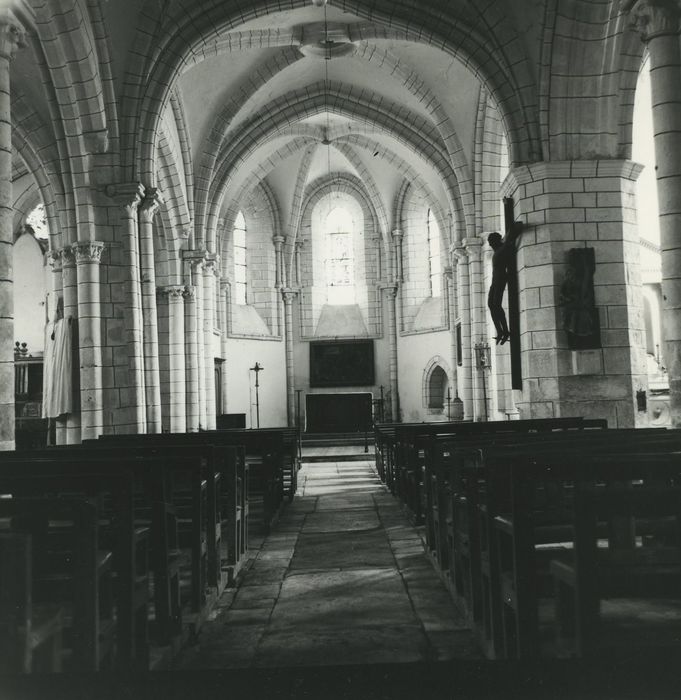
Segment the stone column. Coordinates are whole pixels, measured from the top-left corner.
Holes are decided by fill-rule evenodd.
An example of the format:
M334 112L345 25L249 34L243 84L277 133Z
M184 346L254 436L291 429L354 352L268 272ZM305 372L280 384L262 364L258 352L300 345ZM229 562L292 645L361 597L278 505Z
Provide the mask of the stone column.
M204 320L204 290L203 277L204 257L192 259L192 279L195 291L196 315L196 330L195 335L197 364L198 368L198 392L199 426L203 429L207 428L206 397L206 381Z
M48 253L48 261L53 273L52 282L52 289L54 296L54 309L56 309L59 299L63 299L62 257L60 250L53 250ZM67 444L66 435L66 416L60 416L55 421L55 444L60 445ZM49 316L48 321L54 321L54 314L52 309L48 309ZM48 348L46 344L45 353L47 353Z
M275 249L275 285L277 289L281 289L286 283L284 270L283 247L285 239L282 235L276 235L272 238Z
M392 233L394 245L395 257L395 268L394 273L396 281L400 284L403 280L403 231L400 229L394 229Z
M474 348L476 344L485 342L486 336L484 325L483 297L483 283L481 261L481 240L477 238L468 238L463 241L468 260L470 327L470 341L473 408L473 418L476 422L485 420L484 394L482 372L477 366Z
M475 415L473 400L473 354L471 328L471 311L470 288L468 257L463 244L459 242L453 246L452 253L457 258L457 288L458 296L457 303L458 319L461 326L461 341L462 351L461 364L457 366L457 381L459 396L463 403L464 413L464 419L473 419Z
M294 350L294 334L293 311L293 303L299 292L289 289L283 289L282 293L285 309L284 321L285 325L284 332L285 336L287 403L287 410L288 426L293 428L296 424L295 383Z
M214 360L215 356L214 347L215 310L216 294L216 259L208 259L204 265L203 270L203 321L205 364L205 379L206 429L214 430L216 426L216 414L215 381Z
M10 9L2 9L0 13L0 450L13 450L15 445L14 363L13 279L12 274L13 234L12 153L12 139L10 105L10 63L17 49L24 45L24 29Z
M456 336L456 324L458 315L457 308L457 259L452 254L451 259L451 264L445 268L445 274L448 280L447 290L448 288L449 321L451 340L450 358L451 374L451 380L453 384L451 388L451 394L452 400L458 393L457 370L458 362L458 358Z
M398 364L396 300L398 289L398 284L396 283L385 287L388 304L388 330L389 352L389 379L391 395L391 417L393 422L400 422L399 409L399 403Z
M228 403L227 399L228 383L227 379L228 357L228 332L229 324L228 309L230 297L230 283L228 278L221 278L219 282L220 286L220 303L219 308L220 314L221 336L221 354L224 361L222 371L222 406L220 407L221 413L228 413L227 405Z
M75 255L71 247L66 247L61 250L62 262L62 284L64 303L64 319L71 319L74 326L78 329L79 306L79 294ZM74 366L73 370L75 383L74 390L74 412L66 415L66 444L79 444L81 440L80 389L81 384L80 369L80 355L79 348L81 341L77 336L74 340L78 345L74 349Z
M185 354L185 326L184 299L185 287L175 285L167 287L162 290L168 295L168 319L170 407L170 432L185 432L187 428L186 411Z
M681 427L681 164L677 155L681 152L681 50L679 41L679 24L680 12L678 3L671 0L637 0L631 10L631 21L640 32L649 52L654 136L661 239L664 357L668 373L670 392L670 404L673 427Z
M162 197L157 189L151 188L146 191L146 196L141 204L139 222L142 313L144 328L144 365L147 429L147 433L161 433L161 410L160 377L158 346L158 323L156 303L156 288L153 231L153 219L162 201Z
M518 166L512 169L502 187L502 194L514 197L518 219L528 225L520 237L517 257L520 313L519 325L523 388L515 392L514 399L522 418L577 416L607 418L611 427L631 427L644 422L645 416L637 411L635 396L638 389L647 389L647 382L639 259L640 243L636 218L636 182L642 166L630 161L609 159L543 162ZM570 250L591 248L594 256L593 295L599 321L600 339L591 349L569 349L565 310L561 302L562 287L567 277Z
M129 380L129 409L131 413L132 432L138 434L147 433L147 419L144 358L144 327L142 311L138 209L144 194L144 187L139 183L111 186L107 188L107 194L115 200L121 208L122 241L125 272L123 283L125 287L125 303L124 310Z
M304 241L299 239L295 241L294 257L295 255L295 285L300 288L302 285L302 249L304 245Z
M186 285L183 292L184 302L184 338L186 397L186 432L199 432L199 365L197 352L198 348L197 341L197 311L195 287L191 285Z
M97 241L79 241L72 246L76 261L78 289L78 304L79 316L78 320L80 361L81 431L82 439L96 439L103 431L103 409L102 356L100 286L99 276L101 257L105 244Z

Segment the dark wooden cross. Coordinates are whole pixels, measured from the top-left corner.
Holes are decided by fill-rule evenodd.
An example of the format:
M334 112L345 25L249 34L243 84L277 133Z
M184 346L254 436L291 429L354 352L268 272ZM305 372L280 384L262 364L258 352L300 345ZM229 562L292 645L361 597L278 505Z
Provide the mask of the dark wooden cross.
M259 421L259 373L265 369L256 362L254 366L249 370L255 372L255 383L256 405L256 418L257 428L260 428Z

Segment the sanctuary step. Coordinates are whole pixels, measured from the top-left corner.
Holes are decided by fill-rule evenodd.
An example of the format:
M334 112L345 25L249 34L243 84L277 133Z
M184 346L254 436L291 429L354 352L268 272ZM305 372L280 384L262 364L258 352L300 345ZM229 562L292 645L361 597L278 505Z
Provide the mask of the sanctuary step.
M302 442L302 461L311 463L322 462L347 462L360 461L373 458L375 454L373 433L365 437L363 433L347 433L343 434L303 435Z
M365 432L350 432L346 433L302 433L301 439L304 446L313 447L328 447L345 445L364 446L365 436ZM369 441L373 444L373 430L369 430L368 435Z

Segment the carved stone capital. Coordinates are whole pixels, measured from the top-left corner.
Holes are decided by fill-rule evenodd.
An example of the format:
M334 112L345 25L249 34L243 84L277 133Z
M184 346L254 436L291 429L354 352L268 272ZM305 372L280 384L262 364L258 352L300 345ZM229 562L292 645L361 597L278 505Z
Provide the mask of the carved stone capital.
M102 253L105 247L105 243L97 241L79 241L71 246L77 265L86 264L100 264Z
M298 290L287 288L281 290L283 300L286 305L292 304L295 299L298 295Z
M62 268L74 267L76 263L75 253L69 245L56 252L58 252L61 256L61 262Z
M217 276L219 268L218 260L214 258L209 258L204 261L203 266L203 273L206 277L212 275Z
M231 288L231 282L229 278L220 278L219 282L220 286L220 289L223 293Z
M393 239L397 242L401 241L404 235L404 233L402 229L397 228L393 229L392 234Z
M468 255L467 250L462 242L455 242L450 248L450 252L452 256L453 261L466 263Z
M137 211L144 195L144 188L142 184L138 182L126 183L105 186L105 194L123 208L125 213L128 218L136 217Z
M182 303L186 288L181 285L170 285L157 288L157 295L168 299L169 303Z
M399 287L397 283L392 283L383 286L383 289L386 293L389 298L393 300L396 299Z
M275 247L279 248L283 245L285 241L285 237L282 235L274 235L272 239L275 246Z
M61 250L50 250L47 254L47 260L52 269L56 273L60 273L62 269L62 254Z
M145 195L140 208L140 213L142 222L147 223L151 223L160 206L163 202L163 198L162 194L158 188L147 188L145 191Z
M679 21L681 17L681 11L677 0L637 0L633 3L629 0L624 6L628 5L630 25L639 32L643 41L647 43L650 39L664 35L677 35L679 31Z
M0 57L4 58L7 60L12 60L17 50L26 46L25 33L25 29L20 21L10 9L2 9L0 12Z
M195 301L196 297L196 287L192 285L184 285L182 293L185 301Z

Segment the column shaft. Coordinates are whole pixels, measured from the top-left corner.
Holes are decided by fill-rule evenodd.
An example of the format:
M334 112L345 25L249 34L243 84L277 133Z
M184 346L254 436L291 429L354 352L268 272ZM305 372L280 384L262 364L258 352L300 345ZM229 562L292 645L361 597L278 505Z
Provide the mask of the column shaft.
M64 319L72 319L72 324L79 328L78 318L79 314L78 302L79 298L75 256L71 248L67 247L61 250L62 258L62 281L64 304ZM81 442L81 417L79 408L80 404L80 357L79 348L80 342L77 338L78 342L74 350L74 374L77 381L74 391L74 412L66 415L65 433L65 444L77 444Z
M203 306L203 321L205 364L205 379L206 429L214 430L216 426L216 412L215 381L214 361L215 357L214 344L215 309L216 293L215 261L210 260L204 265L203 274L204 301Z
M72 248L75 253L78 289L78 316L81 395L81 439L96 439L103 431L103 409L102 354L101 317L99 266L104 244L96 241L82 241L75 244Z
M457 268L458 266L456 257L451 255L451 265L448 276L449 282L448 286L449 300L449 317L451 341L450 357L452 381L455 383L451 388L451 395L453 399L458 393L457 371L458 361L456 330L456 324L458 316Z
M122 237L125 272L123 283L125 287L125 334L127 347L129 380L130 384L129 399L133 433L142 434L146 432L147 427L143 337L144 330L141 295L138 207L142 199L142 185L135 185L130 192L119 194L122 200Z
M475 344L485 342L483 303L483 293L481 259L481 241L477 239L465 239L469 270L469 292L471 360L474 358L473 351ZM473 418L477 421L485 420L484 394L482 372L472 360L471 364L472 374Z
M458 276L457 284L458 296L458 311L461 328L461 336L462 356L460 360L461 364L457 368L457 380L459 395L463 403L464 411L464 419L473 419L475 414L473 403L473 374L470 300L470 289L468 260L464 249L460 246L454 251L458 258L457 270Z
M186 411L185 355L185 326L183 288L175 286L168 288L169 331L168 335L169 343L170 424L170 432L185 432L187 428Z
M15 445L14 361L13 279L12 274L13 240L12 147L12 138L10 106L10 62L15 50L23 43L23 29L10 10L2 10L0 14L0 450L13 450Z
M147 427L147 433L161 433L161 409L160 376L158 345L158 323L156 301L156 287L153 233L153 219L161 200L159 193L153 189L148 192L142 204L139 223L142 312L144 328L143 336L145 387Z
M656 170L659 206L661 248L662 252L662 285L665 364L668 370L672 423L674 427L681 427L681 167L677 157L681 150L681 55L678 33L654 36L648 41L652 100L652 111L656 159Z
M195 287L190 285L185 287L184 294L184 332L185 354L186 410L186 432L199 432L199 365L197 351L198 347L197 340L197 309Z
M287 410L288 426L293 427L296 423L295 385L294 348L293 325L293 302L297 295L295 291L284 290L283 297L285 309L284 321L285 325L284 331L285 335L287 402Z
M222 368L222 384L221 388L222 404L219 408L221 413L228 413L228 407L227 395L228 387L227 375L228 363L228 315L229 293L229 282L224 278L220 283L219 307L221 334L221 355L224 361Z
M206 372L204 344L205 346L203 296L204 298L203 277L203 261L199 260L194 262L192 266L193 272L193 279L195 291L196 315L196 324L197 324L195 336L196 346L196 355L198 370L198 398L199 426L205 430L207 426L206 399Z
M396 300L397 292L397 285L387 287L388 313L389 366L389 377L391 396L391 420L395 422L400 422L399 409L399 404L398 363L397 336Z

